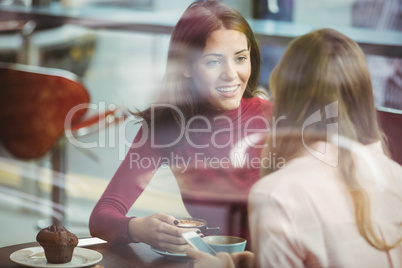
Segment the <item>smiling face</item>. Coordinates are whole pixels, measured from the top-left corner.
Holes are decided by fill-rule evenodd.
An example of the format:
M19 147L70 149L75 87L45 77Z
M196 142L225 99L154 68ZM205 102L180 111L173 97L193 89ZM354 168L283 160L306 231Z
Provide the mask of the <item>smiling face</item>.
M213 32L207 40L206 45L201 55L190 67L189 73L187 76L191 77L200 95L209 105L213 110L233 110L237 108L245 90L251 73L250 51L247 42L246 36L242 33L235 30L220 29Z

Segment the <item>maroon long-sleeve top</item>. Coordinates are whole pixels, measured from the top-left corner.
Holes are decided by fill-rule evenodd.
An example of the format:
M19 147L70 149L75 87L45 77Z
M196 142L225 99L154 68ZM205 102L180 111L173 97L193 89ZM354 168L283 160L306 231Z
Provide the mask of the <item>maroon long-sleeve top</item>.
M135 138L129 151L91 214L89 225L91 235L113 242L131 242L128 230L128 223L131 217L125 215L143 191L157 169L163 165L169 165L177 180L187 210L193 217L206 219L209 226L221 226L221 233L227 233L229 229L219 218L208 210L208 204L236 203L241 204L246 202L248 193L253 183L257 181L259 177L261 142L269 131L272 102L255 97L253 98L243 98L237 109L223 112L211 111L202 114L187 121L181 129L172 131L168 128L152 128L152 126L142 126Z

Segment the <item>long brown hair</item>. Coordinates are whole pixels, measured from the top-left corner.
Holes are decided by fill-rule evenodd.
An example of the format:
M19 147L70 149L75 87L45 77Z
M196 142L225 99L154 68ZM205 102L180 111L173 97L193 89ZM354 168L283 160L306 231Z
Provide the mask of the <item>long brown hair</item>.
M191 4L185 11L176 25L171 36L165 74L160 96L156 102L160 104L168 104L180 109L185 118L190 118L198 113L203 104L197 90L195 89L191 78L186 78L183 74L183 69L201 53L205 46L208 38L212 32L222 28L242 32L246 37L250 49L251 71L251 75L244 93L243 97L248 98L252 97L258 94L257 90L260 67L260 49L254 34L245 18L239 12L227 5L215 0L207 0L205 1L197 1ZM178 122L177 113L168 107L164 107L157 110L152 119L150 109L133 114L145 119L148 124L152 120L156 124L167 119L174 119Z
M372 89L368 70L364 54L356 42L337 31L330 29L323 29L314 31L293 40L290 44L281 60L271 74L269 82L275 105L273 115L276 119L285 115L285 119L278 121L275 126L276 135L269 135L267 142L269 151L276 153L277 157L282 157L287 161L297 157L303 148L302 140L306 142L326 141L327 135L339 135L362 144L367 144L384 139L377 122ZM350 151L340 148L339 153L340 176L348 187L353 202L358 230L368 243L380 250L386 251L398 245L402 239L392 245L388 245L379 239L373 228L370 216L370 201L366 192L358 183L355 172L355 165ZM317 116L326 118L330 123L336 123L338 127L332 130L328 127L327 122L312 124L305 128L306 121L318 111ZM266 175L275 171L275 167L261 168L261 176ZM335 107L336 116L328 116L330 106Z

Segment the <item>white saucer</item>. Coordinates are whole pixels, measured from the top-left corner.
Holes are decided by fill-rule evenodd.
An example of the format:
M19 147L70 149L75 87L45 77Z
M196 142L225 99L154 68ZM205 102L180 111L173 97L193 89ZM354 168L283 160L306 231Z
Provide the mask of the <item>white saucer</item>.
M151 251L152 250L157 253L166 257L167 258L175 260L185 261L192 260L185 254L180 254L170 253L166 251L162 251L151 247Z
M54 267L73 268L84 267L92 265L97 263L102 260L103 257L101 253L90 249L75 247L73 255L71 262L59 264L48 263L45 256L44 252L43 247L39 246L40 247L32 247L24 249L19 250L14 252L10 255L10 260L15 263L25 266L30 267L40 267L38 268L47 267Z

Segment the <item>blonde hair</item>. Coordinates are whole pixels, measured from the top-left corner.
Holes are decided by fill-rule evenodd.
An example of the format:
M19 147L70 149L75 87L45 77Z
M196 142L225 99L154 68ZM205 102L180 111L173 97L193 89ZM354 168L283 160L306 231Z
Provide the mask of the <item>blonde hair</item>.
M320 29L296 38L290 44L283 57L270 76L269 84L275 104L273 115L276 119L284 115L287 119L278 121L275 126L278 135L269 135L267 142L269 151L275 152L278 157L282 157L287 161L297 157L303 148L302 137L304 142L326 141L327 131L331 132L326 123L311 124L308 129L304 127L306 120L314 113L328 107L337 102L337 118L328 118L330 122L338 124L338 129L333 134L338 134L362 144L368 144L381 139L385 148L383 135L378 126L370 78L364 54L356 42L337 31L330 29ZM375 232L371 221L370 208L370 201L366 192L357 181L354 162L350 151L340 148L339 153L340 176L348 187L354 207L356 222L359 232L368 243L379 250L386 251L397 246L402 240L390 245L382 241ZM260 172L262 176L274 172L276 167L262 168ZM281 135L285 133L292 133L289 135Z

